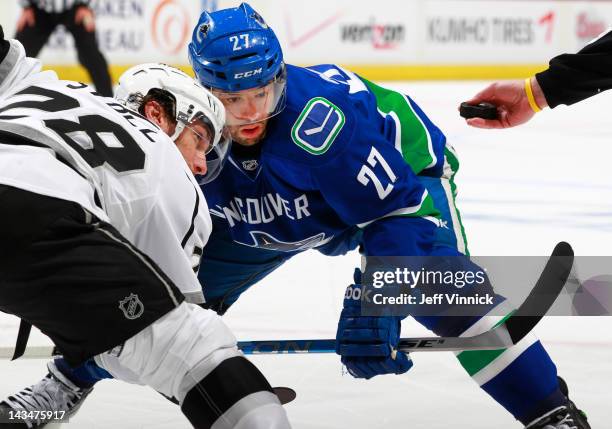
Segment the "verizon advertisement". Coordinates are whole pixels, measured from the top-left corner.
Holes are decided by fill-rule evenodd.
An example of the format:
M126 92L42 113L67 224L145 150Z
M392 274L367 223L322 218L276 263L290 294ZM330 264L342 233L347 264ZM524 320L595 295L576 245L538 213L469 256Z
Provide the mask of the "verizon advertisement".
M283 44L289 62L304 63L322 63L329 62L354 63L366 61L370 63L395 63L400 59L404 61L416 58L419 49L413 42L418 36L418 29L412 24L419 8L418 2L407 2L399 0L387 0L383 5L368 1L338 0L334 1L320 0L314 0L307 2L257 2L264 4L274 3L275 7L262 7L265 18L274 29Z

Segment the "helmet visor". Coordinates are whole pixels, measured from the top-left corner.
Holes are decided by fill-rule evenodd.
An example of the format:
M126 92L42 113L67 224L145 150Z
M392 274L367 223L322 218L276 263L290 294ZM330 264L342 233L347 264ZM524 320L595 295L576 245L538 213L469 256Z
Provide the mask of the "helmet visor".
M259 87L233 92L212 89L213 94L218 97L223 104L226 110L226 126L235 126L251 124L263 121L281 112L285 106L285 96L286 76L283 71L271 81L264 85Z
M189 120L185 120L177 119L181 124L183 129L187 129L197 137L196 150L197 156L205 157L206 167L206 173L202 175L196 175L197 182L202 185L215 179L219 174L225 162L231 146L231 137L228 128L224 126L216 136L215 129L211 121L204 113L198 112Z
M202 185L212 181L219 175L229 154L232 140L229 132L225 127L219 139L219 140L208 148L206 152L206 173L203 175L197 175L196 178L199 184Z
M179 117L176 121L181 122L183 127L189 129L197 138L197 149L207 155L212 151L215 144L216 137L214 132L214 128L211 122L207 116L200 112L198 112L189 120L184 120Z

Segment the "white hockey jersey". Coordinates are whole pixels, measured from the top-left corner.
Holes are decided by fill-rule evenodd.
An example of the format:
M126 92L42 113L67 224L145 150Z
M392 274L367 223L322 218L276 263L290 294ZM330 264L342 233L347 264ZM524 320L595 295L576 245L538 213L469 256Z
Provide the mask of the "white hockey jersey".
M136 246L154 260L192 303L205 302L196 274L200 257L211 231L211 222L206 202L196 181L172 140L156 126L136 113L128 110L114 100L96 95L91 87L79 83L59 80L53 71L41 72L39 60L26 57L22 45L12 39L9 53L0 65L0 183L48 196L76 202L102 220L109 222Z

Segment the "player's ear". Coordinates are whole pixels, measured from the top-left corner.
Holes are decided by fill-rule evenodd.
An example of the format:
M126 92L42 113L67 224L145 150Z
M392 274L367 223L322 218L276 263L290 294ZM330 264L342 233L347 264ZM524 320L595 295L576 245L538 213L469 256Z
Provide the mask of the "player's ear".
M158 126L167 134L171 134L170 132L171 124L169 123L168 116L161 104L154 100L149 100L145 102L144 109L144 116L152 122Z

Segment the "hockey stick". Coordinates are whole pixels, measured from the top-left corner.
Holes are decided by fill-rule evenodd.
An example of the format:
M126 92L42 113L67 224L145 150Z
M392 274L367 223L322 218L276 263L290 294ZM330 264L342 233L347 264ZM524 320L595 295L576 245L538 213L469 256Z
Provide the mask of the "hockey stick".
M529 295L518 309L507 319L492 330L470 337L417 337L400 339L398 350L406 352L491 350L507 348L517 343L530 332L550 308L560 293L570 274L573 262L573 250L567 242L561 242L556 245L539 278ZM238 348L246 354L283 354L306 353L335 353L336 339L310 339L308 340L283 340L239 341ZM47 358L59 353L51 346L40 346L38 347L28 347L23 357L30 358ZM0 359L12 358L14 349L12 347L0 347Z
M505 321L491 330L474 336L466 337L427 337L405 338L400 339L398 349L405 352L491 350L507 348L517 343L531 331L551 307L560 293L568 279L572 268L574 254L570 245L565 242L561 242L556 245L539 278L529 295L518 309ZM315 339L307 340L238 341L238 347L246 354L282 354L305 353L335 353L336 339Z

